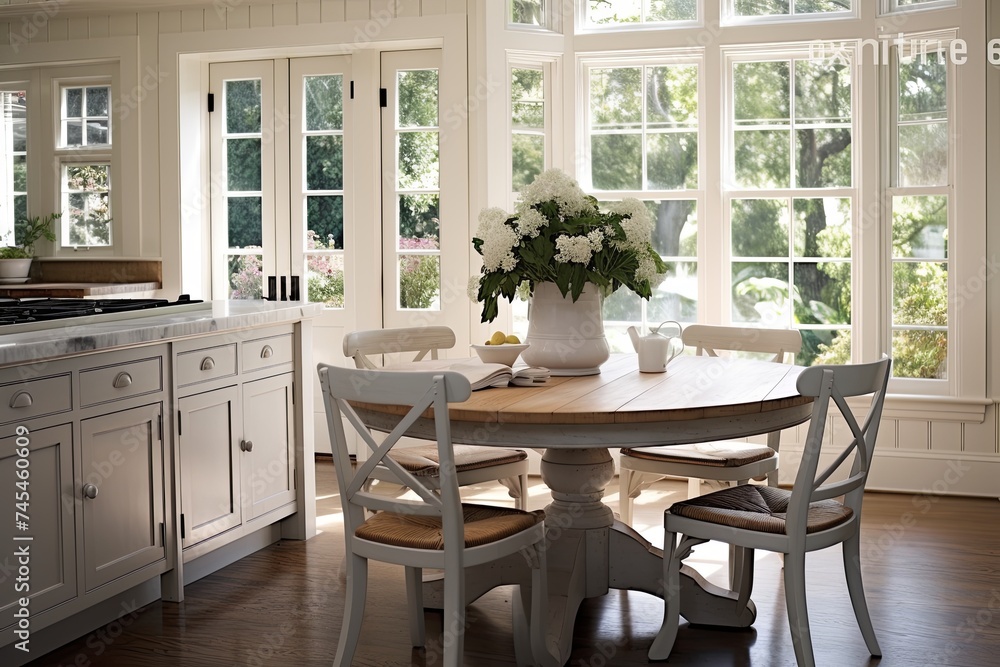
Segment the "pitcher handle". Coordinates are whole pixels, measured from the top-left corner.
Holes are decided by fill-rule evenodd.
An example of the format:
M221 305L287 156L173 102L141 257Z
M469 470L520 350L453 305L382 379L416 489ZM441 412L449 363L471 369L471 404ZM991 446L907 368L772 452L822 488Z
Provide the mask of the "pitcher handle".
M660 334L660 330L664 325L671 324L675 325L677 329L677 337L680 337L682 335L683 329L682 325L678 322L673 320L665 320L659 325L655 328L650 331L654 334L664 335Z

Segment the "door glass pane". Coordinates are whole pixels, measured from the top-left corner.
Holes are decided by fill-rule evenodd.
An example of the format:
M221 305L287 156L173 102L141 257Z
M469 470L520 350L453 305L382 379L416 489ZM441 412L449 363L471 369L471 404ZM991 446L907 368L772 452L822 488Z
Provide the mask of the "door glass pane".
M73 164L64 167L62 182L63 205L62 228L63 246L104 246L111 245L111 222L112 218L110 205L111 169L110 164Z
M229 297L235 299L263 299L262 255L252 251L261 249L263 242L263 223L262 160L263 140L261 116L262 112L262 84L261 79L225 80L223 100L225 126L222 139L225 151L227 222L227 234L229 253Z
M228 264L230 277L229 282L230 299L263 299L263 256L258 254L228 255Z
M309 302L323 303L326 308L345 308L344 236L344 170L343 95L344 77L340 74L303 76L303 87L305 116L303 129L304 153L304 183L300 184L305 200L304 251L307 284L306 297Z
M438 69L402 70L396 72L396 162L397 166L396 191L397 263L398 307L402 309L440 309L440 247L441 233L439 217L440 195L440 130L438 126Z
M226 134L258 134L261 129L261 79L249 79L247 80L231 80L225 82Z

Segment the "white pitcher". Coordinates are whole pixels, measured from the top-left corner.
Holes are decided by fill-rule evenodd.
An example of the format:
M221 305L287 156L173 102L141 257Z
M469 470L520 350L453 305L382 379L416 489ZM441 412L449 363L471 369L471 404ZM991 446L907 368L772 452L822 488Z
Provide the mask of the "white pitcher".
M682 331L681 325L674 321L665 321L655 328L647 336L640 336L634 325L627 329L638 357L638 364L640 372L655 373L665 372L668 363L683 351L684 345L680 335ZM667 323L677 326L677 335L672 337L659 332Z

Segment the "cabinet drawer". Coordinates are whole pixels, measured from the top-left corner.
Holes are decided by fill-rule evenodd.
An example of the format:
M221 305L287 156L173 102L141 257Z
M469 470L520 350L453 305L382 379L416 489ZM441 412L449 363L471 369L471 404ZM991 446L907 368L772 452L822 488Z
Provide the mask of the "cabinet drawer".
M250 372L260 369L292 363L294 358L292 334L286 334L277 336L247 341L243 343L242 359L244 372Z
M97 368L80 371L81 408L145 394L162 390L162 378L161 357L157 357Z
M182 353L177 355L177 365L176 370L178 386L184 386L214 379L236 375L237 369L237 358L236 343L232 343L215 347L205 348Z
M45 415L68 411L72 410L71 374L66 374L0 385L0 423L7 423L25 420Z

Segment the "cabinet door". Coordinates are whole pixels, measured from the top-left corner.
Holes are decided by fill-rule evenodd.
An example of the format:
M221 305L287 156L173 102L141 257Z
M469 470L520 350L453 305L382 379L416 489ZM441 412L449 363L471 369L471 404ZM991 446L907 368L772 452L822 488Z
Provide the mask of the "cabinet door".
M165 557L161 525L164 520L163 447L160 425L161 404L157 403L92 418L81 421L81 475L76 492L83 508L82 532L85 586L88 591Z
M0 629L7 629L14 623L19 598L30 598L30 613L34 615L74 597L77 591L76 580L72 455L72 427L66 424L11 436L0 439L0 482L11 513L0 524L0 541L4 546L0 563L0 581L7 581L0 589ZM18 581L19 556L26 548L30 575L27 581ZM27 530L18 530L15 524L15 510L27 515ZM28 449L27 466L17 464L17 450L26 444ZM17 470L27 470L26 478L18 477ZM3 431L5 435L15 432L12 427ZM12 506L21 502L28 503L20 507Z
M247 499L248 511L247 519L254 518L295 500L294 471L294 418L292 394L293 374L289 373L243 384L244 440L241 444L243 460L243 495Z
M182 524L182 546L187 547L237 526L241 524L241 496L239 410L237 387L227 387L221 389L178 399L181 502Z

